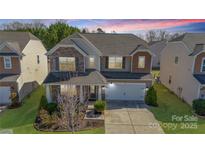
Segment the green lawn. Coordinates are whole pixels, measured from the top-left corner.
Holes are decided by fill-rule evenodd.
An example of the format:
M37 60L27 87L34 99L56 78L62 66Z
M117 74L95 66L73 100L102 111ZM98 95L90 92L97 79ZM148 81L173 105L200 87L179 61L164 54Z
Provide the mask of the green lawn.
M33 125L37 112L41 97L45 94L45 89L41 86L33 92L30 96L26 97L23 101L23 105L20 107L16 109L8 109L1 113L0 114L0 131L4 129L12 129L14 133L19 134L34 134L45 133L43 132L37 131L33 126ZM100 134L104 133L104 129L98 128L99 129L94 129L90 130L77 132L77 133L94 134ZM49 133L54 133L52 132L46 132ZM62 132L65 133L69 133L67 132Z
M177 120L172 120L172 116L176 115L177 116L189 116L188 118L192 118L190 116L193 116L191 106L183 102L179 99L178 100L177 96L170 92L167 88L160 84L154 84L154 86L157 91L158 101L159 107L151 107L150 110L154 115L155 117L160 123L166 134L167 133L174 133L172 134L179 133L185 133L189 134L194 133L198 134L199 133L205 133L205 119L198 119L198 121L197 122L193 121L186 121L186 119L182 120L179 122L175 121ZM174 127L177 126L176 128Z

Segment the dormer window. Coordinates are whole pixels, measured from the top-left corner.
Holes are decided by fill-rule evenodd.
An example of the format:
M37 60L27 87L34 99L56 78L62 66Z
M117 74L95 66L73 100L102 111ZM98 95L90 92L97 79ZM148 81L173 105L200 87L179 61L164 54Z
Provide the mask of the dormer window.
M5 58L4 56L4 68L7 69L11 69L12 68L11 57L6 56Z
M201 68L201 72L205 72L205 58L203 58L202 61Z

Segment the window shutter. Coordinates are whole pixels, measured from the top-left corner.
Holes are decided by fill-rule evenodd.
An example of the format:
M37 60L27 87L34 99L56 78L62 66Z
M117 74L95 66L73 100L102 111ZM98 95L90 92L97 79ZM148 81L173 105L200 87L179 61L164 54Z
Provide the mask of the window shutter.
M123 57L122 62L122 68L125 69L125 67L126 57Z
M57 57L55 57L55 66L54 67L56 71L59 71L60 70L59 66L60 68L59 63L59 58Z
M108 64L109 60L107 55L105 58L105 68L108 69Z

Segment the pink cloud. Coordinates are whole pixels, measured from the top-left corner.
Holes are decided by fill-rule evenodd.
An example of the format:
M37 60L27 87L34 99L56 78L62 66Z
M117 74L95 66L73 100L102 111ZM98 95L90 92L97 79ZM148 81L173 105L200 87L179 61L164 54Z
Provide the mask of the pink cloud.
M186 24L196 23L205 22L205 19L181 19L179 20L123 20L125 21L121 20L120 21L116 20L116 23L113 19L110 23L109 21L101 24L100 27L106 31L109 32L113 30L117 31L118 32L134 31L141 30L161 29L174 27L179 26L188 25ZM92 26L88 28L93 30L100 26L92 25L94 26Z

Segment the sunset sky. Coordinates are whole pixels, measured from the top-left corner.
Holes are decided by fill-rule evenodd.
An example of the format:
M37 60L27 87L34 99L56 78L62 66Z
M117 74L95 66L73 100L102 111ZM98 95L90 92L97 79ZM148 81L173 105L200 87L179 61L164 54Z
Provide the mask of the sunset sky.
M70 25L80 28L88 28L90 31L95 30L99 27L100 27L108 33L114 30L115 31L119 33L143 33L147 31L148 30L157 30L161 29L165 30L169 32L205 32L205 19L176 19L178 20L172 19L173 20L169 19L168 20L164 19L150 19L152 20L146 19L147 20L141 19L118 19L114 20L114 19L110 20L104 19L72 19L70 20L66 20L66 22ZM0 25L3 24L15 21L24 22L35 22L32 18L32 20L28 19L20 20L14 19L16 20L10 19L7 20L3 19L5 20L0 20ZM43 24L49 25L57 21L53 19L42 19L44 20L40 20Z

